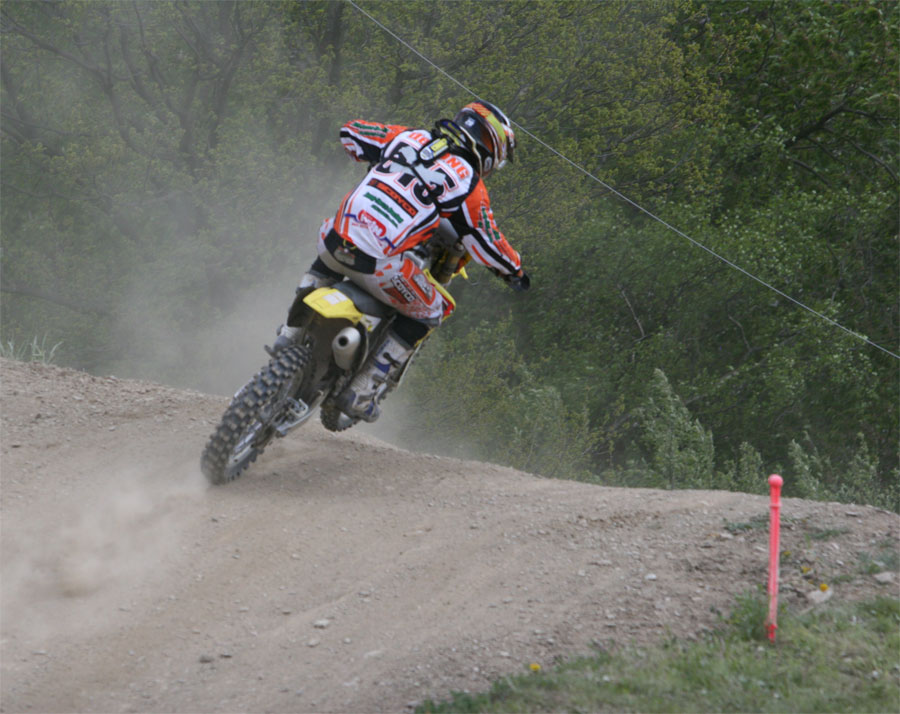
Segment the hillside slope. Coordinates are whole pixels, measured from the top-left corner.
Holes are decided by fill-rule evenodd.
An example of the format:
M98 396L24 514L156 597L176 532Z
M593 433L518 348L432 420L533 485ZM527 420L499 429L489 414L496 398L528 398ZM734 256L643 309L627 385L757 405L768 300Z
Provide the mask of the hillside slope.
M111 712L402 711L408 704L455 690L480 690L499 675L600 646L652 641L671 634L688 637L715 625L737 595L765 583L767 501L761 497L722 492L629 490L543 479L493 465L415 454L355 433L332 434L313 423L272 446L259 463L232 485L208 489L199 472L198 456L228 400L142 382L95 377L69 370L1 361L2 469L2 711ZM856 598L887 589L860 570L861 561L897 544L899 517L874 508L788 500L785 504L783 599L798 603L821 582L835 582L835 598Z

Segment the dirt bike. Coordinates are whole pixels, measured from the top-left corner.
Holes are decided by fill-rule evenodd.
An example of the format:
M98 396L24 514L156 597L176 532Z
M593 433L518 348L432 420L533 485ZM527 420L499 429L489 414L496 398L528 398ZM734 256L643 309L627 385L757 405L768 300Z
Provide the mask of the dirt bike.
M288 316L287 325L299 328L289 344L276 351L268 348L271 358L268 364L234 395L217 428L208 441L201 458L201 470L212 484L221 484L233 480L255 461L273 439L283 437L307 421L319 408L322 424L331 431L343 431L357 423L360 418L348 416L337 407L336 400L383 340L397 313L394 309L376 299L354 283L344 280L330 287L299 289ZM417 247L414 256L433 285L453 302L445 287L455 276L463 274L468 255L452 228L442 221L442 226L431 240ZM382 384L377 396L379 400L399 385L414 359L410 359L397 377Z

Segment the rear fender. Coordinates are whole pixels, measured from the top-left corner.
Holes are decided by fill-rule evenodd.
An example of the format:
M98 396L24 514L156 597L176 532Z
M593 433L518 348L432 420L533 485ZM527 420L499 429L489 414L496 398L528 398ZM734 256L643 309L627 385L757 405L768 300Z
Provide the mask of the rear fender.
M345 321L353 325L362 338L348 371L353 374L359 369L374 343L380 341L382 332L391 321L395 311L372 296L356 284L348 281L343 281L334 286L315 289L303 298L304 305L314 323L320 321ZM332 340L328 338L329 351L335 349ZM347 362L335 354L335 363ZM341 334L336 331L335 335Z
M315 290L303 298L303 302L314 311L326 319L345 319L356 325L363 319L364 315L356 306L352 299L339 290L330 287L326 288L322 287Z

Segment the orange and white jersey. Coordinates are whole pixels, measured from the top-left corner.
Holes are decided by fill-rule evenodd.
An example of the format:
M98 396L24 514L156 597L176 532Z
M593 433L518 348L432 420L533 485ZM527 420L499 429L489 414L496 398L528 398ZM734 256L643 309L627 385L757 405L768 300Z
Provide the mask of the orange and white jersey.
M354 120L344 124L340 131L340 140L346 152L357 161L366 161L370 163L378 161L384 148L400 133L408 129L407 127L395 125L388 125L360 120Z
M475 260L499 274L508 275L517 273L521 267L520 256L507 241L496 225L484 183L467 159L450 151L424 163L416 162L417 153L436 137L427 130L355 120L343 125L340 135L345 150L357 161L368 161L372 166L360 184L345 196L335 216L334 228L340 236L367 254L377 258L394 256L431 238L442 217L448 219L461 237L466 248Z

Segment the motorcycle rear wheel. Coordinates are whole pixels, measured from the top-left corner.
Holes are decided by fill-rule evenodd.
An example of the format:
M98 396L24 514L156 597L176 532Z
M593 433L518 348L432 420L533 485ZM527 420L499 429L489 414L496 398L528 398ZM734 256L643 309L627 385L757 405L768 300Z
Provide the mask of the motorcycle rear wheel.
M323 404L320 413L320 419L323 426L330 431L335 432L345 431L353 426L361 420L356 417L351 417L341 412L339 408L332 403Z
M237 393L223 415L219 425L210 438L201 457L201 470L209 481L215 485L226 483L235 479L260 455L276 433L276 422L283 414L287 401L297 390L299 384L310 370L311 356L305 348L294 346L281 351Z

